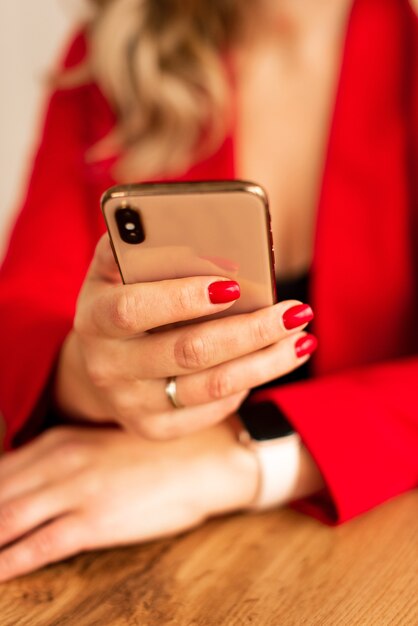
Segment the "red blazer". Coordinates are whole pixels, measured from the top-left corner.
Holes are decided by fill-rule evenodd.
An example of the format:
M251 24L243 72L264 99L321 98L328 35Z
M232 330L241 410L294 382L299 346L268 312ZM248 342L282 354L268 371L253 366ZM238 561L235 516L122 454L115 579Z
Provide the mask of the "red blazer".
M316 314L313 330L319 339L319 348L313 359L314 376L311 380L261 392L258 397L270 397L282 407L301 435L323 473L328 490L300 505L329 521L343 521L418 484L418 295L418 209L416 201L418 130L418 85L417 22L406 0L356 0L349 22L318 208L315 252L311 278L311 301ZM112 182L107 163L89 165L84 158L86 149L111 129L115 117L95 84L56 93L51 98L24 205L15 226L0 277L0 408L7 425L6 446L16 445L42 427L42 401L63 340L71 328L78 293L99 236L105 231L99 208L99 196ZM194 165L181 179L234 178L234 137L232 131L215 155ZM73 42L64 62L67 67L78 63L85 54L86 39L80 34Z

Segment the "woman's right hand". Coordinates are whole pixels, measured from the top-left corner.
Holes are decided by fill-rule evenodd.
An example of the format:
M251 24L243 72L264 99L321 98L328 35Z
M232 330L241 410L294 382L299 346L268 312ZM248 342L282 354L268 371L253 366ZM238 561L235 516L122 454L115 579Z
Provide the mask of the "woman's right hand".
M127 429L153 439L168 439L208 427L222 420L239 407L250 388L281 376L296 368L308 359L316 344L316 339L301 330L312 317L310 308L294 301L286 301L252 313L199 322L198 318L228 309L239 295L239 287L229 281L225 292L225 277L207 276L126 285L122 284L107 236L103 235L97 247L93 260L79 296L73 329L68 336L61 351L55 383L55 400L59 409L70 416L101 422L115 421ZM167 379L175 375L177 382L177 397L183 408L174 409L165 392ZM160 327L195 319L196 323L162 329L157 332L148 332Z

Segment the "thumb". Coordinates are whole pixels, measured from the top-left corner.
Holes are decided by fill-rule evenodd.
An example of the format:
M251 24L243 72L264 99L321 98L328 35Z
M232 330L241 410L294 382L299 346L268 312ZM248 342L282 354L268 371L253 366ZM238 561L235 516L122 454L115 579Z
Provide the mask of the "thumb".
M87 277L91 280L102 281L120 284L122 281L120 273L113 253L108 234L106 232L97 243L93 259L90 266Z

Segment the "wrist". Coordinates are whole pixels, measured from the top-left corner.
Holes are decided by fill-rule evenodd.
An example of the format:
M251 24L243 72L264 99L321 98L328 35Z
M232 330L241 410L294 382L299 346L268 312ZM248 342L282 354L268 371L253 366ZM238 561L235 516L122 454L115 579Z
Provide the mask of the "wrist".
M259 479L259 470L257 461L253 453L238 442L233 431L228 422L224 422L212 428L199 434L204 445L204 452L196 447L198 469L195 475L195 491L203 507L202 516L207 517L240 510L248 508L256 493Z
M287 418L275 404L267 401L253 405L244 403L239 412L239 416L232 416L230 421L239 442L245 447L250 449L257 461L259 481L255 495L248 508L258 510L279 506L314 493L323 486L322 478L316 464L301 440L300 436L296 433Z

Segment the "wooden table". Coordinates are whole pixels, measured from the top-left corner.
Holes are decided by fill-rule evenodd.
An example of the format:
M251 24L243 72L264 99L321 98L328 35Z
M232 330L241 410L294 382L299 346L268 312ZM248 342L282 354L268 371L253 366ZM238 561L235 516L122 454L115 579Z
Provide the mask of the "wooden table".
M105 551L82 555L0 587L0 626L146 626L151 625L208 626L259 626L315 625L418 626L418 491L396 499L341 527L329 528L290 509L255 515L237 515L212 521L200 528L175 539L160 541L141 546Z

